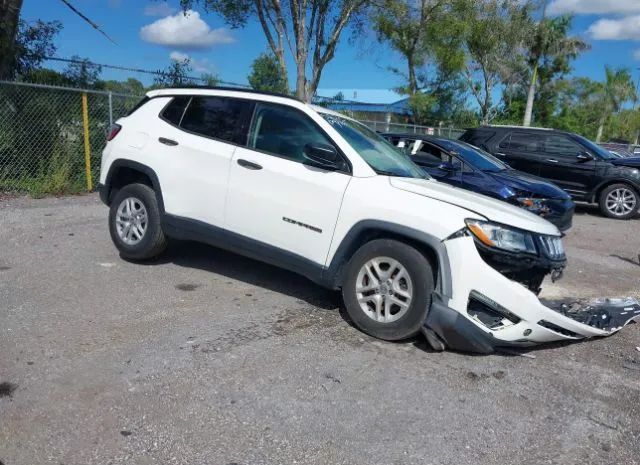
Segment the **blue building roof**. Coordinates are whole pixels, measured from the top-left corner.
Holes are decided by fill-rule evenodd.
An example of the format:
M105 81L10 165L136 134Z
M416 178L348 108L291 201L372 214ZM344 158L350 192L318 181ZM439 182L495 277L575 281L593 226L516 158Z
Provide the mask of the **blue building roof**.
M404 99L388 104L378 104L349 101L339 101L327 102L327 107L335 111L347 111L362 112L381 113L404 114L409 114L410 110L408 104L408 99Z

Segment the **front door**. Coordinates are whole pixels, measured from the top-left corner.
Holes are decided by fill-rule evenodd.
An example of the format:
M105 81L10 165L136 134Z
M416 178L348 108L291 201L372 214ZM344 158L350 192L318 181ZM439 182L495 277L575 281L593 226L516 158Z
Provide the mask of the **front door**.
M303 150L306 144L313 143L334 144L308 115L292 107L268 103L257 103L247 146L236 148L231 165L227 206L227 228L233 232L274 246L322 265L325 263L344 193L351 178L348 173L324 170L304 164Z
M595 159L580 160L577 156L585 153L585 149L579 144L563 134L549 134L545 136L544 149L545 156L541 165L540 175L554 183L576 198L583 198L590 190L595 175L596 163Z

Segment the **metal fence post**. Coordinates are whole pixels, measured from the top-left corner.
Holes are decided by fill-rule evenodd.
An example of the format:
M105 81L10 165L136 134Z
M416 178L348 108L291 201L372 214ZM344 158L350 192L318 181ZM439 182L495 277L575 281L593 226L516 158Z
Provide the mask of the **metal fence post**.
M91 162L90 144L89 133L89 123L88 110L87 93L83 91L82 96L82 113L83 117L84 139L85 163L87 190L91 192L93 187L92 185Z
M112 125L113 123L113 110L112 93L113 92L109 91L108 96L108 102L109 120L109 124Z

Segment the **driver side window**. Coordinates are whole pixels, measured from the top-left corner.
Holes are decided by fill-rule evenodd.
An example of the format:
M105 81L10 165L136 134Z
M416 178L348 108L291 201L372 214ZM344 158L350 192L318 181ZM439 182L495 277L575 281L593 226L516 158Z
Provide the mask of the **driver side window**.
M256 108L252 126L249 136L249 148L254 149L297 162L304 162L304 145L316 143L333 145L329 139L324 135L308 116L297 110L282 105L259 103Z

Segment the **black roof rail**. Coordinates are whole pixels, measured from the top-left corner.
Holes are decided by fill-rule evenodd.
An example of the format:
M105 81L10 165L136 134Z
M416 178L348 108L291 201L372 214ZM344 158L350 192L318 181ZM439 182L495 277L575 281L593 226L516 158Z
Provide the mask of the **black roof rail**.
M186 90L190 89L207 90L234 91L261 95L265 95L286 98L294 100L299 102L308 103L291 95L281 93L264 91L260 91L248 88L243 88L227 86L216 86L194 85L185 85L183 86L176 86L159 88L153 90Z

